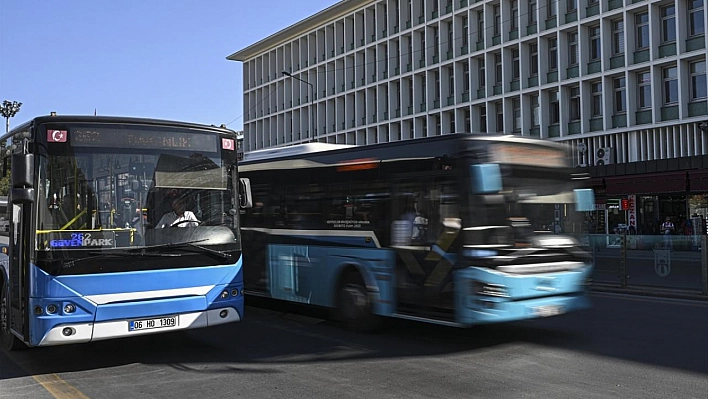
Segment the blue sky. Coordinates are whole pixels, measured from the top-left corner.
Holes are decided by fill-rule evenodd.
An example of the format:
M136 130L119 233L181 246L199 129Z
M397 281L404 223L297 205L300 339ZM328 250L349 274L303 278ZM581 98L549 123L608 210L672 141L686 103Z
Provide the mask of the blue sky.
M134 0L112 1L80 0L0 0L0 99L23 102L20 112L10 122L12 127L39 115L46 115L53 111L65 115L96 114L172 119L214 125L226 124L233 130L242 130L242 67L240 62L225 60L228 55L272 34L334 4L338 0L269 0L265 1L231 0L188 1L184 0Z

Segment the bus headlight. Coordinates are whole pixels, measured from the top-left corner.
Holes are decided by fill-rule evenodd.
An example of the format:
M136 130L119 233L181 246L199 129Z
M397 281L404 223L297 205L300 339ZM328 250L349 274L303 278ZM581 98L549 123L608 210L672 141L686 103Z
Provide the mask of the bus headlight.
M536 237L534 241L534 245L541 247L565 247L576 246L577 244L573 238L565 236L551 236L547 237Z
M76 311L76 307L75 305L70 303L71 304L66 304L64 307L64 313L69 314L73 313Z
M225 299L229 297L229 292L228 290L224 290L221 294L222 295L220 295L222 299Z
M47 304L46 310L47 314L54 314L57 312L58 308L55 304L49 304L48 306Z
M505 297L509 296L507 289L504 285L488 283L477 281L472 281L472 291L475 295L482 296Z
M231 290L231 295L234 297L238 296L239 292L240 291L236 288L235 288Z

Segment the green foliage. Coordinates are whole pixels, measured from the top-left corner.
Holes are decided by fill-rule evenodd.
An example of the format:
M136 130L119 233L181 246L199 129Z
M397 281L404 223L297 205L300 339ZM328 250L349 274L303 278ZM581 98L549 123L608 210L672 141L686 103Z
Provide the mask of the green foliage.
M8 172L7 176L0 178L0 196L8 196L9 192L10 182L10 176Z

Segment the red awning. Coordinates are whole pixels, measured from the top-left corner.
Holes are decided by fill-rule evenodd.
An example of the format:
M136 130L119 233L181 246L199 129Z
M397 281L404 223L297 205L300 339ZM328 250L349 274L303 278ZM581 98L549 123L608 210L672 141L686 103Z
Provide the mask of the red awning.
M607 191L607 195L652 194L682 192L686 192L687 186L687 171L670 172L647 174L610 177L606 177L605 180Z

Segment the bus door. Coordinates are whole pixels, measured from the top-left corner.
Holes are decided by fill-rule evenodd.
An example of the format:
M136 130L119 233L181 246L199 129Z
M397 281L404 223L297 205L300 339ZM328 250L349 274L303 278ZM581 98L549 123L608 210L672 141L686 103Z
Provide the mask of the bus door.
M34 158L32 154L25 154L19 153L12 156L12 186L10 198L12 208L9 235L8 252L10 295L10 329L19 334L25 342L29 342L29 323L30 275L29 271L30 247L35 243L31 235L31 218L35 191L33 187L34 173Z
M442 312L452 317L454 308L453 271L456 260L454 244L461 231L457 193L454 180L446 176L426 174L415 178L409 176L395 184L392 213L390 244L397 252L396 273L397 285L396 289L400 313L405 313L407 309L416 314L420 311Z

